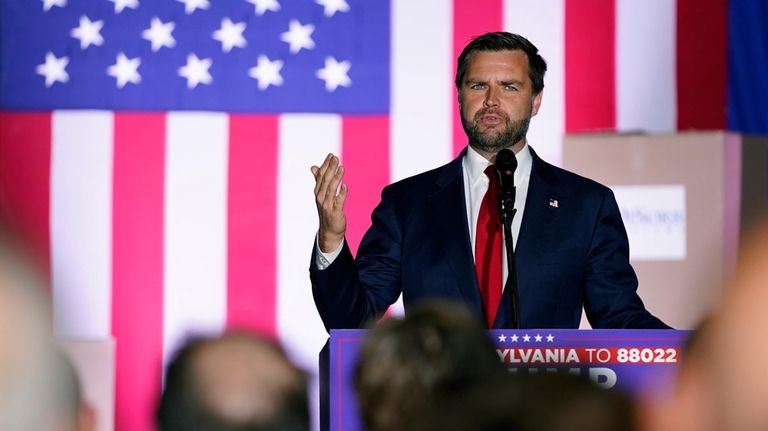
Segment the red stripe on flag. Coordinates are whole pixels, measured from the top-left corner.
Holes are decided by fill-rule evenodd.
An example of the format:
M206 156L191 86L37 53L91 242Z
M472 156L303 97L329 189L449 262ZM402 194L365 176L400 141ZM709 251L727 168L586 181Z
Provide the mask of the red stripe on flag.
M278 116L231 115L229 126L228 209L227 326L252 329L274 337L276 331L276 316L277 184Z
M49 230L50 198L51 132L51 113L27 113L23 114L0 112L0 218L4 218L24 239L38 256L42 267L46 274L50 276L50 234Z
M155 403L160 390L163 337L164 193L165 137L165 114L117 113L114 117L113 244L112 282L113 286L112 315L112 329L116 342L116 393L115 420L116 430L154 430L153 422Z
M380 199L381 189L389 183L389 135L389 117L370 116L372 117L344 117L342 121L342 151L343 163L346 169L344 181L349 186L349 193L345 208L348 219L348 228L346 234L346 238L354 254L364 233L370 225L370 214Z
M727 30L728 10L727 0L677 0L677 89L678 109L677 130L698 129L726 129L727 83L727 52L728 34Z
M484 0L480 6L477 0L455 0L453 3L454 7L453 20L454 25L453 40L453 60L450 70L455 72L458 56L471 39L488 32L503 30L503 0ZM457 103L453 112L453 140L454 156L458 154L467 144L467 138L461 123L461 119ZM453 90L454 100L458 100L455 85Z
M615 0L587 0L581 1L565 0L565 91L566 117L565 122L566 132L577 132L595 130L614 130L616 125L615 30Z

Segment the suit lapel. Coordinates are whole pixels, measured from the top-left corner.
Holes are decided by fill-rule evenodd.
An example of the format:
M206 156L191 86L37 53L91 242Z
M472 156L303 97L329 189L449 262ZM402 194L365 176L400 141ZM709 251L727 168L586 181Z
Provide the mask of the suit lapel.
M533 163L525 207L515 254L518 265L518 274L526 268L526 258L533 250L550 247L554 230L559 213L558 209L562 197L558 186L558 180L551 166L538 157L532 148L530 149L533 159Z
M483 309L474 268L474 262L469 235L462 169L462 160L466 152L466 148L460 155L443 169L435 184L435 190L428 198L435 222L442 251L451 270L453 281L461 293L466 304L482 316Z

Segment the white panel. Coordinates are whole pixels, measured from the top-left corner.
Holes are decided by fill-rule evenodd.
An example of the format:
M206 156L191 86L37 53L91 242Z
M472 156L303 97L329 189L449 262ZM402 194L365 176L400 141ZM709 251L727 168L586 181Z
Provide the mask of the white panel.
M617 130L622 131L642 130L647 132L666 133L675 132L677 119L676 84L676 2L668 0L616 0L616 56Z
M279 337L292 359L313 377L310 386L312 412L316 425L318 416L318 354L328 337L314 303L308 271L313 243L318 228L317 215L313 194L314 180L309 170L310 166L320 164L329 152L341 157L342 141L342 128L341 117L334 115L291 114L282 116L279 125L278 182L277 319Z
M628 235L630 247L630 258L634 261L648 260L655 261L683 260L686 256L686 228L687 224L686 215L685 186L679 185L655 185L615 186L611 187L615 194Z
M87 339L101 339L110 336L111 311L111 259L113 135L113 117L111 113L99 111L62 111L53 113L52 136L51 185L51 240L54 316L56 333L63 337Z
M226 115L215 113L170 113L167 119L166 171L165 187L164 254L165 261L164 284L164 360L167 364L170 355L188 335L195 334L216 334L223 328L226 317L226 249L228 138L228 120Z
M565 127L565 0L504 0L504 30L523 35L535 45L547 63L547 70L544 81L543 100L538 114L531 121L527 137L529 143L544 160L560 166L562 158L562 144Z
M449 2L442 0L392 0L392 55L391 154L391 182L435 168L449 161L452 157L452 115L459 107L452 95L455 61L452 52L452 9Z

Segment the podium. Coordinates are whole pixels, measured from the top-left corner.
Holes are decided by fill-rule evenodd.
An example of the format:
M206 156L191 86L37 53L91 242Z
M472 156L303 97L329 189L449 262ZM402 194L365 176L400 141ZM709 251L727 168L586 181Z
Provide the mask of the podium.
M587 376L600 386L625 391L636 396L651 397L668 391L681 358L683 344L691 331L667 330L572 330L526 329L522 330L489 330L488 334L494 342L499 359L514 372L527 373L560 372ZM330 431L356 431L362 429L356 398L353 379L360 347L366 336L366 330L332 330L330 340L329 385L329 410Z

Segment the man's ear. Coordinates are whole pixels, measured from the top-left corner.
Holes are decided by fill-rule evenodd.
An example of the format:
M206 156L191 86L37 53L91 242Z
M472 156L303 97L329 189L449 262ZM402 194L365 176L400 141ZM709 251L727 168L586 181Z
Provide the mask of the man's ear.
M532 109L531 116L535 116L537 114L542 101L543 94L543 90L537 94L533 97L532 104Z

